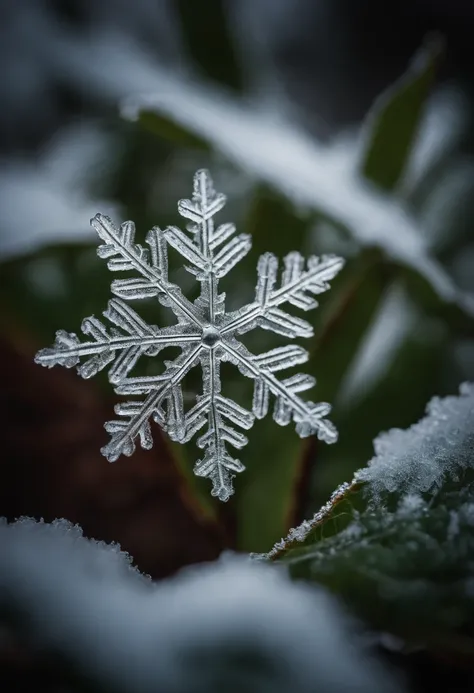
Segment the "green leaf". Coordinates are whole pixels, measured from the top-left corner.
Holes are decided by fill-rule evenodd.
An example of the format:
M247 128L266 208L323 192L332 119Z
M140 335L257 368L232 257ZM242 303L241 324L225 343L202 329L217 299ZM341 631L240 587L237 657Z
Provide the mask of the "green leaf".
M308 441L302 441L290 429L276 427L270 416L254 425L254 438L261 441L260 445L249 446L242 457L247 470L236 482L236 507L239 547L247 551L264 551L287 532L294 522L301 517L301 508L310 484L302 479L302 475L313 475L311 468L315 463L319 471L321 462L318 456L335 455L340 445L328 446L316 443L318 459L308 447ZM321 297L321 306L314 314L316 333L313 344L306 345L310 352L310 361L302 370L318 378L314 393L315 400L333 403L358 347L375 315L386 287L393 281L395 268L383 262L377 250L367 250L349 262L342 273L332 284L332 290ZM296 218L284 201L274 198L268 190L261 188L250 216L250 228L254 230L254 243L260 251L267 249L273 240L279 255L304 245L306 221ZM336 485L334 475L329 475L317 494L316 499L325 498ZM344 465L335 470L338 484L351 476L357 467ZM250 346L262 351L262 334L258 331L247 339ZM369 433L368 440L370 445L372 438L378 429ZM365 428L358 418L361 436ZM330 419L337 420L338 413L336 409Z
M443 43L439 36L427 38L424 45L416 55L406 74L377 99L367 119L367 139L364 157L360 167L362 174L381 188L388 191L394 190L404 174L423 113L423 109L435 78L437 68L443 53Z
M243 86L243 81L240 67L236 58L224 0L208 0L204 3L185 0L176 0L177 11L181 19L181 29L185 45L195 63L207 77L240 91Z
M411 268L405 267L400 267L400 276L416 304L421 307L426 314L433 318L442 320L456 336L467 338L474 338L474 295L454 290L451 301L443 299L433 288L429 281Z
M138 119L141 126L146 130L173 144L189 148L208 151L209 147L205 140L184 127L178 123L162 115L143 109L139 114Z
M294 250L302 250L307 238L310 228L314 223L314 213L308 214L298 214L293 204L264 183L260 183L255 188L244 231L251 234L253 251L256 256L269 251L277 255L280 259L287 253Z
M385 290L397 278L392 265L384 262L381 255L377 250L371 249L362 252L347 263L337 286L338 290L328 297L328 302L321 312L321 318L310 352L311 372L318 377L317 387L318 397L325 401L333 402L338 392L343 379L349 368L362 341L376 314Z
M3 316L14 315L16 320L24 324L39 340L52 339L54 333L60 326L69 331L78 330L84 317L106 307L107 300L110 296L110 281L106 267L98 260L94 246L87 244L69 244L45 247L33 253L14 258L2 263L0 273L0 300L3 310Z
M339 431L339 439L335 446L326 446L313 439L299 442L298 467L301 483L287 523L291 526L298 523L311 510L325 502L335 487L351 477L356 468L364 462L364 457L354 464L354 452L360 453L354 441L364 435L369 426L366 418L360 418L358 409L347 418L343 414L338 398L341 388L368 331L376 317L386 290L397 276L392 267L384 262L376 250L367 250L348 262L332 294L328 297L327 304L321 307L315 337L310 348L310 360L307 369L317 380L315 391L316 400L330 402L333 408L330 417ZM370 445L376 429L366 435ZM357 427L349 427L354 418L358 422Z
M310 580L323 584L343 598L356 613L377 629L396 634L413 643L445 647L453 635L474 637L474 607L472 554L474 550L474 470L472 421L474 386L466 384L460 388L460 396L432 400L423 419L406 431L394 430L377 440L377 454L365 469L356 474L352 483L342 486L314 517L289 533L288 537L263 558L284 561L295 578ZM337 524L342 514L342 529Z
M472 556L474 549L474 469L472 423L473 386L463 386L460 396L431 402L427 416L406 432L394 431L378 442L378 457L353 482L342 487L314 517L294 530L264 558L284 562L295 579L304 579L322 584L341 597L356 614L377 629L400 636L408 643L421 645L459 656L472 656L474 631L474 605Z
M459 484L456 489L437 497L436 502L410 496L403 499L393 511L381 508L354 515L354 520L340 533L312 544L288 551L283 558L293 576L321 583L343 598L356 613L375 627L401 636L409 641L433 645L441 638L446 645L446 633L461 633L472 637L474 633L474 611L472 557L474 546L473 504L474 494L472 487L460 491Z
M252 554L253 559L273 561L284 559L289 555L294 556L305 552L307 547L312 547L324 539L338 534L348 526L354 519L355 513L367 508L367 500L360 491L364 484L354 481L350 483L344 482L334 490L329 499L313 516L310 520L304 520L295 527L291 528L285 538L276 542L269 552L259 554L257 553Z

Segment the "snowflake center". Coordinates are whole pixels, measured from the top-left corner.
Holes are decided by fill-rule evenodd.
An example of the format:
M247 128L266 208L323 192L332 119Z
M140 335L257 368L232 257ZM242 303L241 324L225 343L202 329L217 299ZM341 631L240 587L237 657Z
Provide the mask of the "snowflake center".
M215 326L210 325L210 326L204 328L202 332L202 344L209 348L213 348L221 339L221 335L219 330Z

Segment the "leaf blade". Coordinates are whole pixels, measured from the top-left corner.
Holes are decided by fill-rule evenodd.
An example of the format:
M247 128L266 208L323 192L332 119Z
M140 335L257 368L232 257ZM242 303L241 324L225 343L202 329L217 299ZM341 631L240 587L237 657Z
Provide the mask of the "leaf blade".
M443 52L443 43L439 37L430 37L416 55L407 72L396 83L377 99L368 118L368 126L369 130L364 155L360 165L360 171L369 180L386 191L394 190L403 177L423 113L425 103L435 79L437 68Z

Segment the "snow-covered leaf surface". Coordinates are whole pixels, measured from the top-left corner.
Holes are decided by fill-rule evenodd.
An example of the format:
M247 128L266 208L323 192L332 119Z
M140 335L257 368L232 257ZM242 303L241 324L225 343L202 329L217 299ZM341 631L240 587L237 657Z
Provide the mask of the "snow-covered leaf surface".
M474 467L474 383L465 383L461 386L459 396L451 396L443 398L436 397L428 404L426 416L407 430L394 429L378 436L374 442L375 455L369 462L367 466L356 473L355 478L357 482L368 482L370 495L374 500L379 499L386 493L419 493L435 491L448 477L454 479L466 469Z
M82 343L76 334L58 330L54 345L37 353L36 362L46 367L61 365L67 368L77 366L78 374L87 379L109 366L109 381L120 395L146 395L145 400L117 404L115 411L122 419L107 422L105 426L112 439L101 451L110 462L133 454L137 438L143 448L150 449L153 443L150 421L155 421L176 441L186 443L203 427L207 431L196 440L205 453L194 467L195 475L212 480L212 495L225 502L232 494L234 473L244 471L244 465L229 454L227 445L240 449L249 441L239 429L250 430L256 418L262 418L267 414L271 397L274 401L273 419L283 427L294 421L297 434L302 438L314 435L329 444L337 441L337 430L326 417L331 409L330 404L302 400L299 393L313 386L314 380L302 373L280 380L274 374L308 361L308 353L300 347L281 347L263 354L253 355L237 337L259 327L290 339L313 336L310 323L281 309L287 303L306 311L318 307L315 296L325 292L344 264L342 259L333 255L303 257L299 252L287 253L280 272L278 258L270 251L261 255L257 265L257 282L254 301L227 314L225 310L225 294L219 294L219 282L251 249L251 237L246 234L234 235L236 230L232 224L214 225L214 216L225 206L226 196L215 191L208 171L200 170L195 174L192 198L178 202L178 211L187 220L186 233L175 227L153 228L146 236L147 249L135 242L135 224L129 220L117 227L109 217L98 214L90 221L102 241L97 252L111 271L132 271L139 276L111 281L111 289L117 298L110 300L104 316L112 326L108 327L93 315L82 322L82 332L92 339ZM255 383L252 412L221 394L220 363L227 360ZM189 301L178 286L169 280L167 254L168 244L189 263L186 267L201 284L200 296L193 302ZM174 313L177 322L174 326L161 328L148 324L124 301L155 298ZM168 346L182 350L174 360L166 360L163 374L148 377L129 375L141 356L155 357ZM199 365L202 370L202 393L189 411L184 411L182 381L190 370Z
M390 693L401 689L385 669L370 655L351 620L347 618L335 600L320 589L291 583L282 568L258 565L239 555L225 555L216 563L188 568L171 580L155 584L131 567L129 557L117 548L83 538L80 528L62 520L47 525L24 518L11 525L0 524L0 607L7 607L12 623L33 647L62 654L66 663L102 687L126 692L211 693L224 690L235 691L313 693Z

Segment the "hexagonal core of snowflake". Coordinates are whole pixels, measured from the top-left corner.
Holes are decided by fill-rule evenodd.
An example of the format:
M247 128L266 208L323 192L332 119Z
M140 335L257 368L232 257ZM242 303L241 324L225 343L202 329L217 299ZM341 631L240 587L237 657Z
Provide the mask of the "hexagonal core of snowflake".
M209 325L203 329L202 334L202 345L207 348L211 349L215 347L221 340L221 334L218 328L213 325Z

